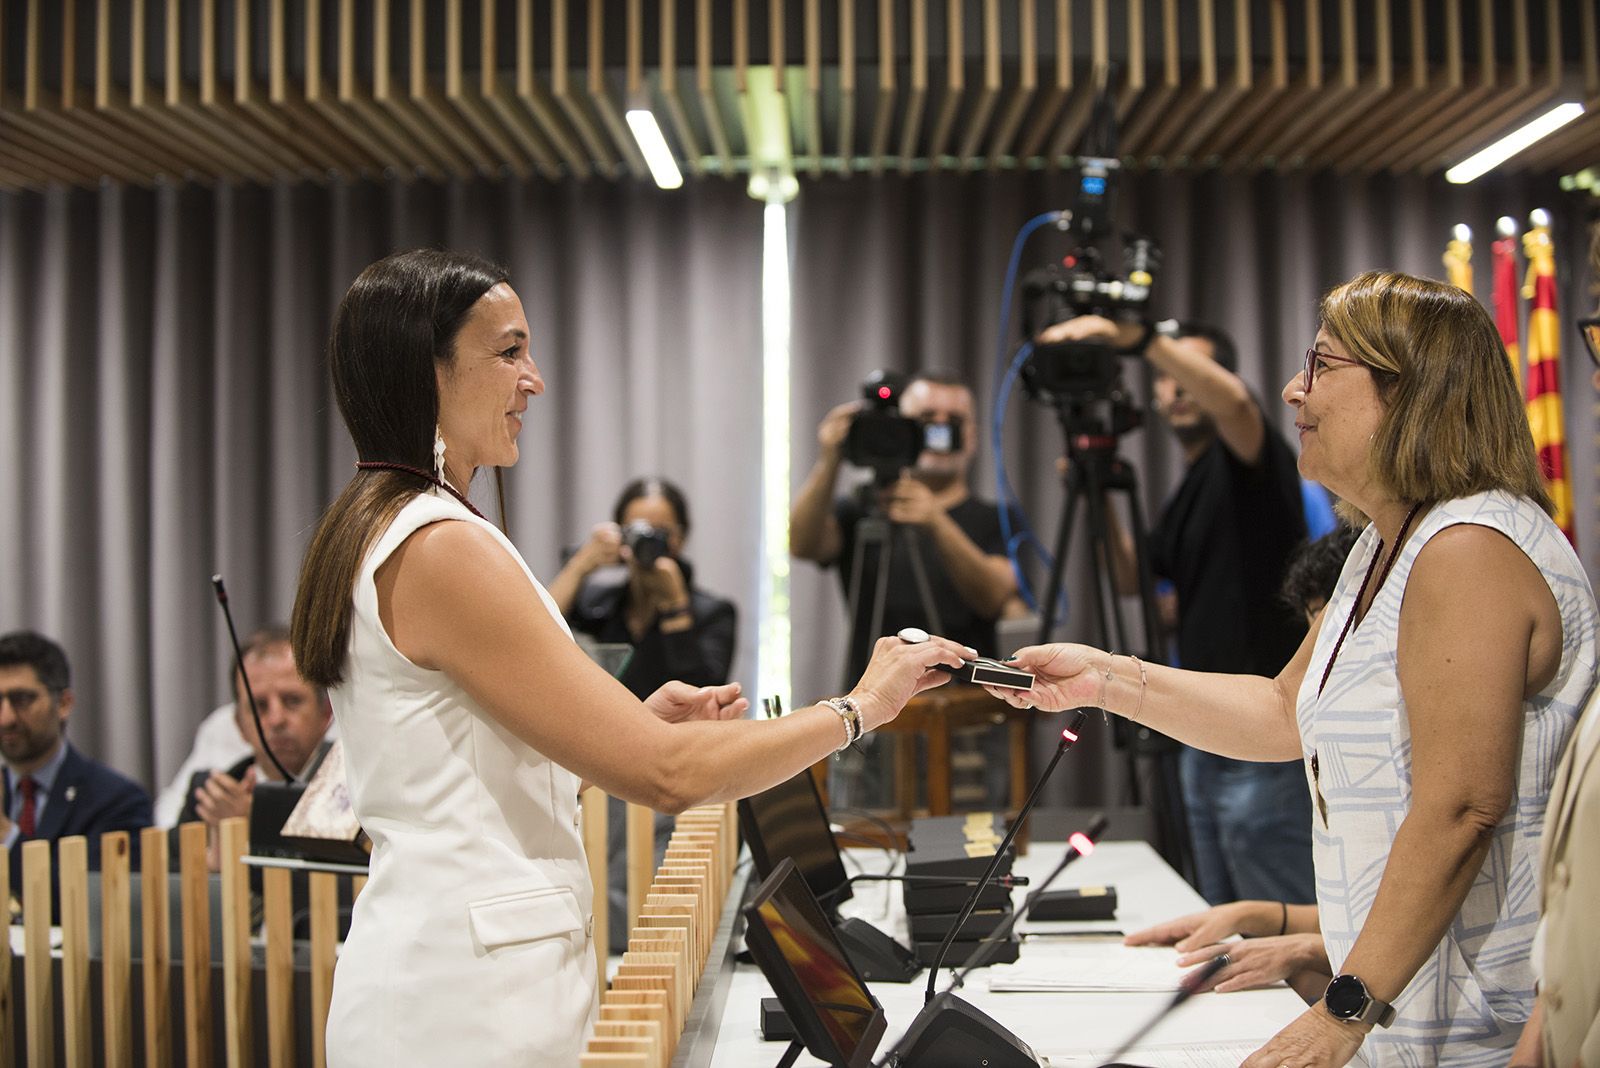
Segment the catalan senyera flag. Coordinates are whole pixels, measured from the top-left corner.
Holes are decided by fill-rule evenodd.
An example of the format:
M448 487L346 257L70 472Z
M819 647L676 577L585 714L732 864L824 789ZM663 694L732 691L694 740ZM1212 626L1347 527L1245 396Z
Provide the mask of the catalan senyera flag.
M1561 328L1557 318L1553 245L1548 226L1535 224L1523 237L1524 250L1530 264L1522 296L1531 300L1528 328L1526 398L1526 409L1534 442L1549 492L1556 508L1555 520L1576 547L1573 519L1573 502L1564 437L1563 410L1560 389L1559 337Z
M1516 237L1503 237L1492 242L1493 302L1494 318L1520 388L1522 382L1519 338L1520 304L1517 276L1516 253Z

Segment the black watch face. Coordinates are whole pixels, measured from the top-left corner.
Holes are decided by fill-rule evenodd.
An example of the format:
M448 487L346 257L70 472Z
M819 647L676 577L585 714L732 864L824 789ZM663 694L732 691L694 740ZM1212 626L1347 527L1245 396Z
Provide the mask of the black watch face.
M1356 1017L1365 1007L1369 999L1363 983L1354 975L1341 975L1332 980L1327 989L1325 996L1327 1011L1336 1018L1349 1019Z

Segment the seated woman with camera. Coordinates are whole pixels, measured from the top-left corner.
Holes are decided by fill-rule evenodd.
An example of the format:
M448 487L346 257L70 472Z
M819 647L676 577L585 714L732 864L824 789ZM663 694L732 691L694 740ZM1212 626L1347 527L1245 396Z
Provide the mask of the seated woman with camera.
M623 643L633 647L632 657L619 680L641 700L670 680L679 680L698 686L726 683L734 654L737 612L733 603L694 587L692 566L679 556L689 529L688 506L679 488L663 478L639 478L625 485L613 509L613 521L596 525L587 541L570 557L548 589L572 629L605 643ZM613 797L608 802L608 857L609 941L612 952L622 952L628 939L624 803ZM657 815L654 827L658 861L674 826L672 817Z
M689 529L688 506L680 489L663 478L639 478L625 485L613 510L613 522L598 524L548 587L549 591L572 628L602 642L631 644L635 652L620 681L641 698L674 678L698 686L726 683L733 658L737 612L733 603L694 587L692 566L680 556Z

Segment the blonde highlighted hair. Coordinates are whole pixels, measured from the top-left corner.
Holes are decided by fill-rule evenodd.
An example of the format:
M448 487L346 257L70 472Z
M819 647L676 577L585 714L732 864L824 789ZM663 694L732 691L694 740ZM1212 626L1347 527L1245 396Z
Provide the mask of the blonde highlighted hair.
M1379 483L1407 503L1434 503L1498 489L1529 498L1552 513L1513 369L1496 327L1485 308L1469 294L1452 285L1388 270L1363 273L1329 292L1319 306L1322 328L1371 370L1386 408L1371 444L1369 465ZM1340 514L1356 526L1368 518L1341 501Z

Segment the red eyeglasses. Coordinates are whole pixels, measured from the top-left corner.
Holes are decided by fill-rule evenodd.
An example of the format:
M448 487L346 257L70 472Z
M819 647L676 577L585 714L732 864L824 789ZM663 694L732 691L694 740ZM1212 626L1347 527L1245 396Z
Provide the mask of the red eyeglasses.
M1303 393L1308 394L1312 389L1319 363L1327 363L1331 362L1351 364L1358 364L1363 362L1354 358L1341 356L1331 353L1318 350L1313 346L1306 351L1302 379Z

